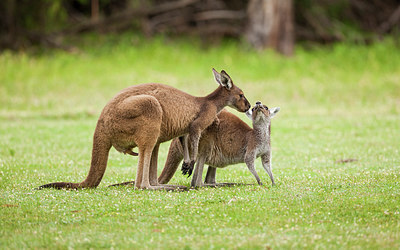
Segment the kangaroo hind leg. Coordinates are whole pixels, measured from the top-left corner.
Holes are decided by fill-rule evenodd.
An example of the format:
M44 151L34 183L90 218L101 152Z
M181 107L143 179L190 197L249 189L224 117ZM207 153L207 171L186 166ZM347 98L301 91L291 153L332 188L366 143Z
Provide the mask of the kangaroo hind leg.
M192 178L191 186L194 187L199 187L203 186L202 179L202 175L205 161L205 157L204 156L200 156L197 161L194 174Z
M149 179L151 187L156 187L159 189L171 190L180 189L187 189L187 187L186 186L172 185L161 184L158 182L157 173L158 158L159 144L157 144L154 148L152 152L150 167L150 179Z
M139 155L137 172L135 182L135 187L140 188L153 189L157 189L157 186L152 187L150 182L152 171L151 160L154 150L154 157L158 157L158 147L157 142L159 138L161 129L163 112L162 108L159 102L155 97L148 95L137 95L128 97L120 102L118 106L119 115L123 120L123 124L120 123L118 131L122 131L121 137L118 140L127 142L137 146L139 150ZM126 141L128 137L130 141Z

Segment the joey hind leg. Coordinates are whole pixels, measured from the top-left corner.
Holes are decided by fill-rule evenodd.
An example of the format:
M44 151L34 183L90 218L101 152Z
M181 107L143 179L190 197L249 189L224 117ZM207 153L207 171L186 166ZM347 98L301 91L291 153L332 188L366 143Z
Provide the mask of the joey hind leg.
M255 159L255 156L253 155L246 155L245 158L245 162L249 170L253 175L256 179L258 184L261 185L262 185L262 183L255 169L254 163Z
M245 184L237 183L232 183L228 182L222 183L216 183L216 180L215 180L217 168L210 166L209 165L208 170L205 179L205 185L208 186L212 187L229 186L243 185Z
M211 166L209 166L206 174L205 180L205 184L214 184L215 186L216 182L215 178L216 176L216 168Z
M205 181L204 185L207 186L212 187L216 187L220 185L218 184L217 184L215 179L216 175L216 171L217 169L215 167L209 166L206 174Z
M261 156L262 164L264 168L268 174L271 180L273 186L274 185L275 185L274 177L273 176L271 166L271 156L269 155L263 155Z

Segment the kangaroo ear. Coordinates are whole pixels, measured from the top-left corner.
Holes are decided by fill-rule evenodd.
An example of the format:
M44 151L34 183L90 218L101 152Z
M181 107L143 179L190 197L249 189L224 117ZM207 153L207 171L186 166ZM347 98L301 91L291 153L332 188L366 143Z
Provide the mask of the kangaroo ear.
M272 118L280 111L280 107L273 107L275 108L271 108L270 111L270 117Z
M252 121L253 121L252 114L252 109L250 108L249 110L245 112L246 116Z
M224 87L229 90L230 89L232 88L233 84L233 83L229 75L223 70L219 74L214 68L212 69L216 82L219 84L223 87Z

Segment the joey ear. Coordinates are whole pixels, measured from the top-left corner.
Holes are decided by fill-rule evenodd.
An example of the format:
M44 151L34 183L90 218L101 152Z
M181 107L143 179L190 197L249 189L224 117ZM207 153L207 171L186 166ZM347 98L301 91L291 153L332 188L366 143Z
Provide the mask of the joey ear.
M273 107L275 108L271 108L270 111L270 117L272 118L280 111L280 107Z
M214 76L214 77L218 84L219 84L223 87L224 87L229 90L230 89L232 88L233 84L233 83L229 75L223 70L219 74L214 68L212 69Z

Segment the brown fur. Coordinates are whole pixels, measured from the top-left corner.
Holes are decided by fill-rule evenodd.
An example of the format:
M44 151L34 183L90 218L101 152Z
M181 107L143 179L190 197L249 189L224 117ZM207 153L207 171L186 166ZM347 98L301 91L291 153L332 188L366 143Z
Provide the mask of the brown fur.
M234 85L229 76L223 71L219 73L212 69L220 85L214 92L204 97L195 97L177 89L166 85L152 83L133 86L123 90L107 103L99 117L93 139L93 145L91 166L87 177L82 183L70 183L62 182L46 184L38 188L92 188L98 186L104 174L107 164L109 151L112 146L120 152L135 155L132 149L138 146L139 154L139 159L135 185L138 188L158 189L165 188L157 183L157 161L159 144L185 134L189 134L190 140L195 140L199 137L201 132L211 124L220 110L227 106L233 107L239 111L244 112L249 109L250 105L240 89ZM197 154L196 142L190 141L193 156Z
M201 179L204 164L210 165L206 177L206 184L216 184L215 181L216 168L222 168L228 165L245 162L250 171L254 176L259 184L262 184L254 166L254 162L257 157L261 157L263 165L270 177L273 184L275 184L270 165L271 150L270 145L270 120L271 116L268 109L260 103L257 103L253 110L252 118L253 122L253 129L235 115L223 109L218 115L219 122L213 124L203 131L199 145L199 155L194 175L192 179L192 186L199 186L203 185ZM164 168L159 178L159 183L168 183L176 171L179 164L184 156L182 145L178 139L174 139L171 143L166 163Z

